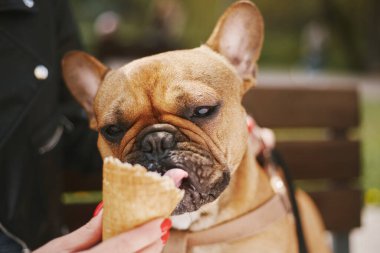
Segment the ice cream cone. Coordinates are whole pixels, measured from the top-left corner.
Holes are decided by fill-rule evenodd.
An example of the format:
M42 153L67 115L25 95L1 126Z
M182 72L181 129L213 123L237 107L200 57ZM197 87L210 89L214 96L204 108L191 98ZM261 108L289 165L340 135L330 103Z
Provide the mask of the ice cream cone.
M122 163L117 159L112 157L108 157L104 159L103 172L103 200L104 204L103 211L103 241L118 234L129 230L156 218L169 216L183 197L183 192L175 186L174 182L168 177L163 177L154 172L149 172L143 167L139 165L131 165L127 163Z

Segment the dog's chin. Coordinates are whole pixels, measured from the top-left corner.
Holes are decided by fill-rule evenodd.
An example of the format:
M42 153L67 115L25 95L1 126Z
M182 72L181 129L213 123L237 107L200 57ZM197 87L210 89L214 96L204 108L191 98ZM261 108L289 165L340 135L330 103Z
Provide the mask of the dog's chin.
M217 199L227 186L229 182L230 178L230 174L228 170L224 170L219 177L216 183L214 183L211 185L202 185L202 190L197 189L191 182L192 180L188 178L184 179L180 187L179 188L184 190L185 192L184 196L180 203L177 206L171 215L180 215L185 213L192 212L197 210L204 205L208 203L212 202Z

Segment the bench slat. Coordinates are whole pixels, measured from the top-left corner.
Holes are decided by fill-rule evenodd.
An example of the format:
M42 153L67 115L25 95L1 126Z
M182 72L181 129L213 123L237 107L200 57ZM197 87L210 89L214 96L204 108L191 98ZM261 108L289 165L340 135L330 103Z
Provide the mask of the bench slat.
M327 229L336 232L344 232L360 226L361 222L360 222L362 202L362 194L360 190L350 189L343 190L333 190L322 192L311 192L309 193L315 202L318 207L320 211Z
M345 179L356 178L359 176L360 168L360 143L357 141L301 141L297 142L283 141L276 144L277 147L291 171L294 179Z
M258 124L264 127L274 128L299 127L316 127L341 128L356 127L359 123L359 116L358 95L355 88L326 88L282 87L258 87L249 91L244 98L243 103L249 114L253 115Z

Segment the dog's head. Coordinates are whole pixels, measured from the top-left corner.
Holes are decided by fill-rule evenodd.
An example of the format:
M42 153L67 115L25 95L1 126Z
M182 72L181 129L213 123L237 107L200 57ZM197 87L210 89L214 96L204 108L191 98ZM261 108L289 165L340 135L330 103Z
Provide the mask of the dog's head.
M258 9L250 2L244 1L236 3L229 7L220 19L206 44L194 49L167 52L136 60L118 69L110 70L90 55L82 52L72 52L67 54L63 61L63 71L66 82L71 92L87 112L91 128L99 132L98 145L102 157L113 156L125 162L141 164L150 170L165 174L168 170L187 172L171 176L181 182L180 188L185 189L185 196L173 214L179 214L196 210L203 205L216 199L227 186L231 175L239 164L246 148L247 136L245 121L246 114L241 104L242 95L255 83L256 60L258 60L263 40L263 21Z

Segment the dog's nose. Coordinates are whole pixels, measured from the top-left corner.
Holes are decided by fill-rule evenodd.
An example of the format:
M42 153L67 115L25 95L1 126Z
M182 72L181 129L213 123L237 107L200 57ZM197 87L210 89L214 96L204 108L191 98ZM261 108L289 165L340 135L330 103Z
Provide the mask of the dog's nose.
M175 146L175 142L173 134L166 132L160 131L162 132L155 132L147 134L147 135L142 139L141 146L142 151L151 153L162 154L167 150Z
M141 151L144 152L148 159L156 161L163 157L167 155L168 151L176 146L176 141L175 134L177 130L176 128L170 125L166 124L158 124L147 127L138 135L137 142L140 147Z

